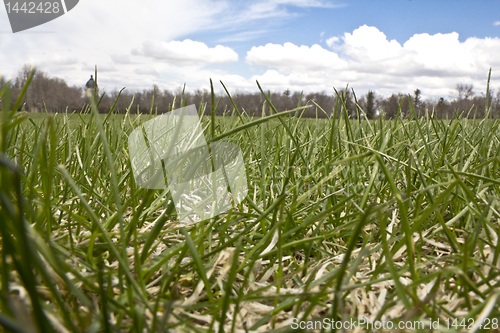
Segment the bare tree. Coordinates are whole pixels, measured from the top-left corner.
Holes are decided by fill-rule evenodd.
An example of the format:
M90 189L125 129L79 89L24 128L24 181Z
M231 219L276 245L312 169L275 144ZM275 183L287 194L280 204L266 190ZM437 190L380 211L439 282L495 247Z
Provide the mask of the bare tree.
M462 84L458 84L456 85L457 95L457 99L460 100L464 99L468 99L474 96L473 85Z

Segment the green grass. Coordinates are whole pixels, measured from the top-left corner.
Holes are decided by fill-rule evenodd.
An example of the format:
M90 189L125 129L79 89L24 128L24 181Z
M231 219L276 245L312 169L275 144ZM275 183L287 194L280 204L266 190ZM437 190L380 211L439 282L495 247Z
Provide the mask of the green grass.
M366 121L351 120L343 114L341 119L301 119L299 111L278 116L269 100L263 106L271 116L253 119L246 117L239 106L223 117L203 117L207 141L225 140L237 143L244 154L249 188L248 196L237 208L204 222L192 226L177 219L168 190L147 190L136 187L131 169L127 145L128 133L154 115L98 115L94 103L85 115L34 115L15 112L17 105L10 102L8 85L0 93L3 104L0 138L0 278L0 326L11 332L200 332L291 331L292 319L307 320L367 318L373 321L440 321L438 332L473 331L459 325L500 318L499 297L500 140L499 119L464 120L459 114L452 120L425 118ZM430 332L429 327L414 331ZM211 105L202 104L200 112ZM499 331L482 328L476 331Z

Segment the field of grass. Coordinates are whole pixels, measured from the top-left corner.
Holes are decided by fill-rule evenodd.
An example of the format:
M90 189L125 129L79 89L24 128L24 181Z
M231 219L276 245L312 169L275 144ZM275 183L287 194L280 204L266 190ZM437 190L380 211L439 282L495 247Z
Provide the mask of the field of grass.
M403 324L402 332L500 332L500 249L498 245L500 209L500 121L496 119L462 119L440 120L431 118L361 121L346 118L323 120L301 119L301 105L296 111L278 114L269 100L264 106L267 116L258 119L246 117L242 106L223 117L204 117L205 135L209 142L221 140L237 143L243 152L248 180L248 197L233 210L194 225L178 219L168 190L149 190L136 187L126 141L131 130L155 115L98 115L94 103L86 115L33 115L16 112L15 100L10 103L7 85L0 94L2 102L0 142L0 325L9 332L297 332L296 320L325 320L348 321L366 318L373 323ZM378 331L367 326L346 331ZM201 113L215 102L200 105Z

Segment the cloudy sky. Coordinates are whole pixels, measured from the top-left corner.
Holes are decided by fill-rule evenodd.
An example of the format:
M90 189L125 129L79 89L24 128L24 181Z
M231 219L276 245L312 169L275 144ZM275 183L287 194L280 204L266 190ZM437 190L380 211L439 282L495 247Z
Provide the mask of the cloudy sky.
M149 89L155 84L164 89L176 90L185 83L188 90L209 88L209 77L215 81L217 91L222 91L219 79L232 91L256 91L256 79L266 89L273 91L322 91L333 93L332 87L341 88L349 84L359 95L370 89L381 95L397 92L410 93L418 87L426 98L454 98L456 83L474 84L476 94L485 90L488 70L492 67L492 87L500 90L500 0L394 0L390 1L356 0L272 0L268 1L188 0L181 1L81 0L73 10L53 21L26 31L12 34L5 7L0 8L0 75L12 79L24 64L31 64L53 76L64 79L71 85L83 86L94 70L94 64L98 66L100 87L108 91L125 87L130 90Z

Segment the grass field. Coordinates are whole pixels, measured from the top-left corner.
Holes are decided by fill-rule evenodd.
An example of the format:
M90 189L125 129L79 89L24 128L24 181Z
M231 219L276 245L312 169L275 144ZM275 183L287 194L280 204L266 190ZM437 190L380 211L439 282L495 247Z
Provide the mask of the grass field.
M94 104L87 115L32 115L13 111L7 85L0 94L3 104L0 140L0 187L1 277L0 324L9 332L200 332L301 331L297 321L330 319L347 321L365 318L373 323L406 327L397 331L440 332L499 332L499 294L500 128L498 119L463 119L458 112L455 119L441 120L432 117L368 121L349 120L343 111L341 119L300 119L301 109L278 115L269 100L265 105L266 118L248 118L240 107L223 117L204 117L205 135L209 141L227 140L238 144L243 152L248 180L249 195L237 208L193 226L177 219L168 191L137 188L131 169L127 141L130 131L155 115L98 115ZM366 326L345 331L379 331Z

